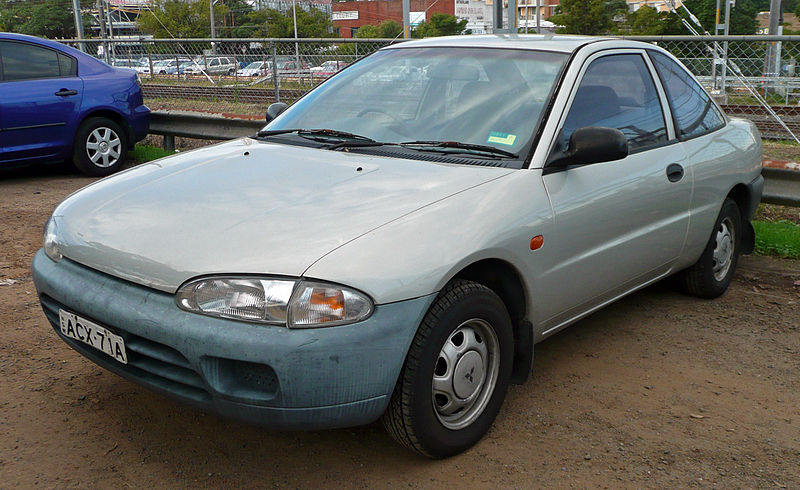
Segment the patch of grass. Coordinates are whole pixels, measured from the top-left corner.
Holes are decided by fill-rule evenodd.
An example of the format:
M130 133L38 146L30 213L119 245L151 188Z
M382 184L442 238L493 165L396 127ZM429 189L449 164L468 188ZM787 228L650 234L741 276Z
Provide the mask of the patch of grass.
M755 230L755 253L762 255L772 255L784 258L800 259L800 225L783 220L772 222L756 220L752 223Z
M130 159L134 164L140 164L168 156L173 155L174 152L167 151L159 147L136 144Z

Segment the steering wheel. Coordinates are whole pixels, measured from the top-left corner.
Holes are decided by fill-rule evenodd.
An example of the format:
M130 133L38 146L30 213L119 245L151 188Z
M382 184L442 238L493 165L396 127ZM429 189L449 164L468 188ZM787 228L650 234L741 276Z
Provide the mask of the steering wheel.
M407 124L395 114L388 111L384 109L376 107L377 108L367 108L359 112L356 117L361 117L369 113L376 113L388 116L390 118L402 126Z

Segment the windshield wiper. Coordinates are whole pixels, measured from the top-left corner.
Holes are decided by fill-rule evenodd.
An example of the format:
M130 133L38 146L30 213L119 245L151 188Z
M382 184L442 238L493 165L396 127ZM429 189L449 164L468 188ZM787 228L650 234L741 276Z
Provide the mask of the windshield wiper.
M311 129L295 128L291 129L261 130L257 133L257 137L261 138L266 137L284 134L295 133L302 137L319 141L325 141L329 138L347 139L373 143L376 141L365 136L343 131L328 129Z
M398 144L401 146L424 151L425 148L435 148L435 151L445 151L448 149L453 149L458 150L463 153L468 153L489 154L498 155L510 158L518 158L518 154L510 152L490 146L466 143L454 141L411 141Z

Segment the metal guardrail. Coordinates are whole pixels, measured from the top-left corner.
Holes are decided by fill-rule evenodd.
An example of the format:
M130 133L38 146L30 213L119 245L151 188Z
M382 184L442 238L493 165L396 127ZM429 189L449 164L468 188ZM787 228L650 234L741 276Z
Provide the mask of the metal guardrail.
M762 172L765 180L765 184L761 202L770 204L774 204L787 206L800 207L800 171L763 167Z
M201 114L185 111L152 111L150 122L150 133L164 136L164 149L173 150L175 144L174 140L175 136L191 138L215 140L223 140L249 136L253 135L266 124L265 119L255 117L246 119L222 114ZM766 180L761 202L789 206L800 207L800 171L764 167L761 172Z

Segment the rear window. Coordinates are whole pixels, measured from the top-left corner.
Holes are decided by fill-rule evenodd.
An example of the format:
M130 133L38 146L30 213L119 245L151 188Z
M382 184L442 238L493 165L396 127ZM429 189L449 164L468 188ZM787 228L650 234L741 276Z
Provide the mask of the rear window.
M680 138L686 139L702 135L724 126L725 122L722 116L706 91L677 63L664 54L654 51L649 51L650 56L662 81L667 94Z

